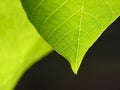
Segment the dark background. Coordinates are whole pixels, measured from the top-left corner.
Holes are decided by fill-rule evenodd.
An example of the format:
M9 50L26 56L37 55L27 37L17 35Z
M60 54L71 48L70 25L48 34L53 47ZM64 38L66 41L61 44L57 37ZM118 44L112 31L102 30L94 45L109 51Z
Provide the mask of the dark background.
M102 35L89 50L85 56L81 65L81 67L78 73L78 75L74 75L72 71L68 62L61 56L55 52L55 51L50 54L44 58L43 59L42 61L38 62L31 67L23 76L17 85L15 90L120 90L120 16Z

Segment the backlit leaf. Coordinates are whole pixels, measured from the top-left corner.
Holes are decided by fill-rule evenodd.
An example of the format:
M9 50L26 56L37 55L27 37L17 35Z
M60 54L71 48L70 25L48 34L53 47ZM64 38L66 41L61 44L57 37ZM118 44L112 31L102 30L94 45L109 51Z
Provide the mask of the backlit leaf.
M57 52L63 56L69 61L74 72L75 73L77 73L78 69L85 54L88 50L99 37L108 26L120 15L120 1L118 0L21 0L24 8L27 14L30 21L31 21L38 31L43 37Z

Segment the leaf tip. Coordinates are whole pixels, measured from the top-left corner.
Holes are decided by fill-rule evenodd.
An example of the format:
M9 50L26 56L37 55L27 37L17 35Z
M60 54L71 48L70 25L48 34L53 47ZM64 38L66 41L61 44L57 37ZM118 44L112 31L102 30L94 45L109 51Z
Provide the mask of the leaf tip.
M82 62L82 59L78 59L80 60L77 60L77 62L70 62L71 68L74 74L77 75Z
M78 74L79 66L71 64L71 67L74 74L77 75Z

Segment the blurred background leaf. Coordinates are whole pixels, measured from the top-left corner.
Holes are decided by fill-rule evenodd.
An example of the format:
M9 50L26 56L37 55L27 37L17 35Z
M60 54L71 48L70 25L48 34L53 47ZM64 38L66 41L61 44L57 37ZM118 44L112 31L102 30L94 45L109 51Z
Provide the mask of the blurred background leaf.
M0 90L12 90L21 76L27 68L28 68L40 58L41 58L47 54L52 50L50 46L39 36L35 29L27 19L24 11L19 0L0 0Z

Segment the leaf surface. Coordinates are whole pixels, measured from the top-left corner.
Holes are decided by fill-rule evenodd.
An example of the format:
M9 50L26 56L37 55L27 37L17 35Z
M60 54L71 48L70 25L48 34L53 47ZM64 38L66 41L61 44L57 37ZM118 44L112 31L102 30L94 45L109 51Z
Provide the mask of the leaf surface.
M30 21L31 21L38 31L43 37L57 52L63 56L70 62L72 69L75 72L73 73L77 73L78 69L85 54L88 50L99 37L104 31L120 14L120 1L118 0L21 0L24 8L27 14Z
M21 76L25 71L26 69L45 55L49 53L51 51L51 47L42 39L28 20L24 11L21 4L20 0L0 0L0 90L12 90Z

